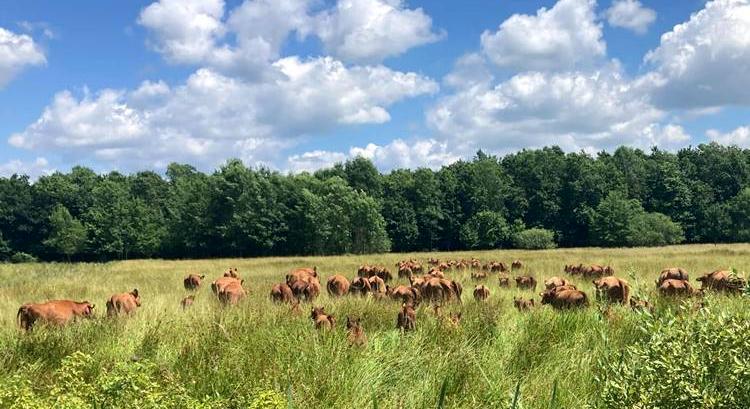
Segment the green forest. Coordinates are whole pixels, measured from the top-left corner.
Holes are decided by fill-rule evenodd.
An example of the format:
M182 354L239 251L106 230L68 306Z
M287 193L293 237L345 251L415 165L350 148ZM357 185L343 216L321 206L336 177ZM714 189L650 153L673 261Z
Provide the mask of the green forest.
M710 143L671 152L620 147L612 153L566 153L557 147L521 151L497 158L479 151L470 161L460 161L438 169L400 169L381 174L371 161L360 157L313 173L286 174L262 168L249 168L238 160L230 160L210 175L184 164L170 163L164 175L149 171L127 174L112 172L101 175L83 166L45 176L33 182L23 174L0 179L0 260L18 262L39 260L104 260L138 258L187 258L333 254L503 248L536 248L595 246L610 247L750 241L750 150Z

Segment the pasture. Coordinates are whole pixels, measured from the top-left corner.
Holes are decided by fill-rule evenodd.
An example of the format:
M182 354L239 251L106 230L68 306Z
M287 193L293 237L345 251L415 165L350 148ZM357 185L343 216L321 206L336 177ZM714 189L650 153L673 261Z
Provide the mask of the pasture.
M702 321L738 318L748 323L750 300L746 297L709 294L698 303L697 299L665 300L656 294L654 280L662 268L676 266L686 268L695 287L698 275L718 269L750 269L750 245L690 245L643 249L563 249L540 251L503 250L478 252L395 254L323 257L193 260L137 260L96 264L0 264L0 385L0 407L34 407L53 404L59 407L166 407L435 408L519 407L532 408L616 407L601 394L608 377L601 371L607 360L622 359L623 347L647 343L652 331L676 325L686 328ZM462 303L443 304L443 317L437 317L427 302L417 308L416 330L404 334L395 329L400 302L352 297L330 298L325 290L325 278L336 273L353 279L360 264L384 264L395 274L391 286L409 281L396 277L395 262L412 257L426 262L430 256L444 260L476 257L481 260L524 261L522 272L534 275L540 283L536 291L499 287L496 272L483 281L491 293L484 303L473 300L471 270L447 272L447 276L464 284ZM616 276L629 280L635 294L656 304L655 319L619 305L606 309L595 301L591 280L563 274L563 265L575 263L612 265ZM40 327L26 334L19 329L15 316L20 304L62 298L95 302L96 318L62 328ZM558 311L538 305L526 314L513 308L513 296L534 297L538 304L545 277L565 276L589 295L593 305L581 310ZM299 313L269 300L271 285L282 282L290 268L317 265L323 289L314 303L302 303ZM211 292L210 282L230 267L237 267L250 294L236 306L222 307ZM132 317L106 318L105 302L111 294L129 291L138 287L143 304ZM183 311L179 303L188 293L181 282L189 272L207 275L192 308ZM322 306L337 319L334 331L316 332L309 316L311 306ZM363 346L351 346L347 340L346 316L360 317L368 342ZM729 347L743 352L733 358L750 364L747 345L723 345L719 342L714 353ZM691 386L711 389L717 380L704 373ZM455 327L445 317L460 310L463 319ZM747 325L739 325L740 338L750 339ZM99 403L90 402L91 393L106 394Z

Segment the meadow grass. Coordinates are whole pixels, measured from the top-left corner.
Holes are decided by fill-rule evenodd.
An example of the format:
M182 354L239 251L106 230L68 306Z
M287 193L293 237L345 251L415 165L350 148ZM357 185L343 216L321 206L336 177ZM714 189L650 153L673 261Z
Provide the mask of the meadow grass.
M295 408L450 408L511 407L515 401L518 408L582 407L594 403L599 386L595 378L597 358L614 354L645 336L639 329L638 314L617 305L604 317L596 303L586 310L559 312L546 307L519 314L512 306L513 296L534 297L538 303L543 279L554 275L563 276L562 265L575 263L612 265L619 277L629 280L635 294L655 301L658 313L679 309L679 303L657 298L653 281L662 267L679 266L689 270L693 284L700 273L731 267L743 272L750 263L750 245L691 245L656 248L610 249L563 249L539 251L498 250L468 252L206 260L139 260L105 263L0 265L0 381L21 373L33 379L36 392L43 394L60 382L55 372L67 358L80 350L91 357L96 367L106 370L125 362L148 361L185 387L188 395L205 400L225 398L260 388L278 391ZM317 266L324 287L327 276L340 273L352 279L361 263L387 265L395 275L394 264L400 259L415 258L426 261L430 256L442 259L523 260L523 272L535 275L540 283L536 292L499 288L495 274L484 282L492 291L487 302L474 302L471 293L474 286L469 270L448 273L464 285L463 303L445 304L444 313L463 311L463 319L457 329L434 315L424 303L417 310L417 330L404 335L395 329L398 302L351 297L331 298L324 291L313 304L336 316L337 328L329 334L315 331L309 318L310 304L302 304L302 314L294 315L288 305L277 305L268 300L269 289L294 267ZM62 298L94 301L98 318L63 328L40 327L25 335L17 326L16 313L20 304ZM221 308L207 285L229 267L238 267L250 295L237 307ZM105 303L110 295L138 288L144 305L131 318L105 319ZM192 271L207 276L193 307L183 312L178 302L189 293L183 289L182 278ZM369 342L363 348L349 346L344 325L347 315L360 316ZM711 308L726 311L747 311L747 297L711 296ZM591 281L576 277L571 280L594 299ZM391 286L407 280L395 279Z

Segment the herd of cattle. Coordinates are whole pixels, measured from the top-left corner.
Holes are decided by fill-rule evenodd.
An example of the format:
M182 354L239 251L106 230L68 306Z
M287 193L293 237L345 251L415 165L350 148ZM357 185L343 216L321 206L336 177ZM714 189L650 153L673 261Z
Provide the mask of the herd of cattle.
M456 271L471 271L470 277L476 283L472 297L479 302L489 299L491 289L482 282L494 275L500 287L510 288L513 281L518 289L536 291L537 281L533 275L517 273L525 267L519 259L508 265L498 261L483 263L474 258L469 260L442 261L430 258L425 265L416 260L403 260L396 264L398 278L409 281L392 287L388 284L395 279L389 269L382 266L362 265L353 280L339 274L327 277L326 288L329 297L358 296L385 300L389 299L402 303L396 319L396 327L404 331L414 330L417 321L416 307L421 303L430 303L436 315L441 315L441 305L452 302L461 303L463 287L459 281L448 278L447 274ZM688 272L681 268L673 267L661 271L656 281L657 291L664 296L700 296L707 290L735 293L743 291L747 282L730 271L718 270L698 277L702 289L696 289L690 284ZM634 309L654 309L648 301L630 296L631 288L626 280L616 277L613 267L597 265L566 265L563 270L568 276L592 279L597 301L629 305ZM94 304L87 301L54 300L41 303L27 303L18 308L17 318L19 326L28 331L38 322L62 325L79 318L94 317ZM271 287L270 297L274 302L290 304L293 312L300 313L300 302L314 302L323 289L317 267L294 269L287 274L284 281ZM565 277L555 276L544 279L540 302L556 309L583 308L589 305L589 296ZM212 292L222 305L235 305L247 296L243 281L236 268L232 268L210 284ZM139 291L135 289L131 292L114 295L106 302L107 316L130 315L142 304ZM316 329L330 329L336 326L336 319L322 307L312 307L310 316ZM348 342L359 345L367 341L359 318L347 317ZM189 274L183 281L184 289L191 291L199 290L206 275ZM537 307L534 298L513 297L513 305L521 312ZM195 295L190 295L181 300L182 309L189 308L195 301ZM449 324L458 325L461 319L461 312L447 316Z

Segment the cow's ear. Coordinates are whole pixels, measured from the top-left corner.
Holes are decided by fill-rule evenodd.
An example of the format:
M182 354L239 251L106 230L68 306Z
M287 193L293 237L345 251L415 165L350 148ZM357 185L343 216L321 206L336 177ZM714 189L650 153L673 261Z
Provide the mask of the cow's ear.
M140 296L139 295L139 292L137 288L135 288L134 290L133 288L132 294L136 297Z

